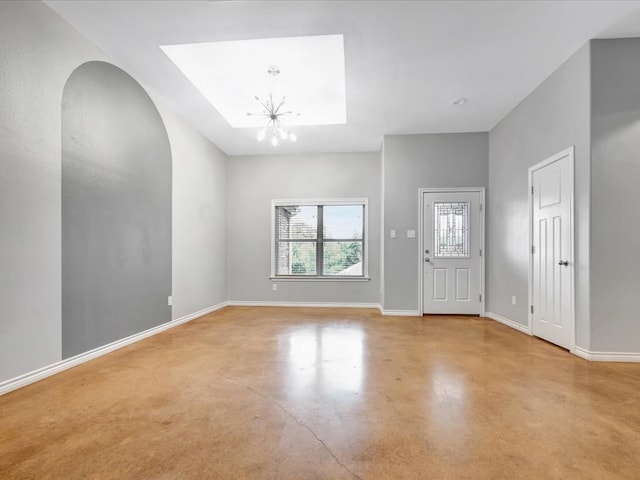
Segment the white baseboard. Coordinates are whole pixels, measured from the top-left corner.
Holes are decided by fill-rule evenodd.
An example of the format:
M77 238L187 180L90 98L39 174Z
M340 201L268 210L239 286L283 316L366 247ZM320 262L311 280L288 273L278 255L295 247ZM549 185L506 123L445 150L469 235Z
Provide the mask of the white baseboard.
M228 306L249 306L272 307L297 307L330 308L369 308L378 309L380 305L371 303L332 302L288 302L266 301L236 301L232 300L225 303Z
M640 353L624 352L600 352L590 351L576 346L572 351L573 354L589 361L612 362L627 362L640 363ZM528 327L496 314L486 311L485 316L529 335L534 335Z
M91 350L22 375L5 381L0 383L0 396L35 382L91 360L156 334L200 317L224 307L228 304L224 302L168 322L144 331Z
M519 323L497 314L489 312L485 312L484 316L491 319L510 327L527 334L532 336L532 333L530 329L527 325L523 325Z
M232 300L227 302L227 306L238 306L293 307L310 307L314 308L318 307L333 308L368 308L377 309L382 315L389 316L422 316L417 310L384 310L380 304L368 303L351 303L347 302L341 303L331 302L288 302L266 301L236 301Z
M380 311L382 315L387 316L423 316L416 310L391 310L380 307Z
M624 352L604 352L590 351L576 346L572 353L580 357L590 361L609 362L627 362L636 363L640 362L640 353Z

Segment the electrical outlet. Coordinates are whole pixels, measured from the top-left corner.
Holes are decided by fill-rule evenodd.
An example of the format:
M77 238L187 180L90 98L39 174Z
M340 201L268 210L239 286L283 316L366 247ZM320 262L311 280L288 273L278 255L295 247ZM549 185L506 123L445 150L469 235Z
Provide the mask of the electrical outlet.
M411 239L416 237L416 231L414 230L407 230L407 238L409 238Z
M274 292L278 290L278 285L274 283L273 285L272 283L272 291L274 291Z
M391 230L390 233L390 238L395 239L397 237L397 233L396 230Z
M516 300L516 296L512 296L511 299L512 305L516 305L517 304Z
M168 296L168 306L172 306L172 296Z

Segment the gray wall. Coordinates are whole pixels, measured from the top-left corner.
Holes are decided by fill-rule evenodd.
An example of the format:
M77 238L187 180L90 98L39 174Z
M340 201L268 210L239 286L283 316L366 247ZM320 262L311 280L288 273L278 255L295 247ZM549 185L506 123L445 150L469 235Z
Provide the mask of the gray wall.
M165 128L156 107L141 86L125 72L109 63L93 61L82 65L73 72L65 86L62 102L62 357L66 358L148 329L171 320L171 311L166 299L171 293L171 153Z
M488 135L484 133L461 133L457 134L393 135L384 137L382 178L384 195L383 215L384 221L384 261L383 306L385 310L400 310L417 311L420 292L418 278L419 264L417 231L419 222L418 188L469 187L485 187L488 183ZM408 239L405 232L409 229L416 230L416 238ZM391 229L397 230L397 239L388 238Z
M640 39L592 40L591 72L592 76L592 96L591 231L591 350L607 352L640 352L640 324L638 320L640 291L640 256L637 251L640 237L640 217L638 210L640 198Z
M380 190L380 158L378 153L347 154L249 156L230 157L228 161L227 180L227 207L228 295L230 301L309 302L334 303L379 303L380 276L379 272ZM271 200L276 199L337 198L357 198L368 197L369 209L369 273L371 280L367 282L313 281L278 281L278 291L273 292L270 271Z
M94 46L87 42L64 21L40 2L0 2L0 190L0 306L0 381L10 378L60 360L61 356L61 167L61 100L65 83L73 70L85 61L105 58Z
M0 187L0 305L0 384L17 376L54 363L62 359L61 274L61 105L65 83L75 69L88 61L112 61L41 2L0 2ZM216 304L226 298L224 266L226 259L224 227L210 225L215 222L224 223L224 179L226 156L194 131L190 125L155 101L165 121L173 155L173 213L180 216L173 228L173 265L174 319ZM186 272L188 268L192 277L202 281L195 290ZM206 211L209 204L219 208L211 215Z
M195 131L183 120L166 107L158 105L170 138L173 158L173 305L173 320L221 304L227 300L226 277L226 170L227 156L199 133Z
M523 325L527 325L528 269L529 254L528 221L528 168L575 144L575 178L576 200L575 212L576 252L576 298L577 344L584 347L589 346L589 164L590 160L589 119L590 93L589 70L589 48L586 44L490 131L489 138L489 186L487 194L487 251L486 265L487 299L486 308L488 312L500 315ZM517 306L510 305L512 295L517 296Z

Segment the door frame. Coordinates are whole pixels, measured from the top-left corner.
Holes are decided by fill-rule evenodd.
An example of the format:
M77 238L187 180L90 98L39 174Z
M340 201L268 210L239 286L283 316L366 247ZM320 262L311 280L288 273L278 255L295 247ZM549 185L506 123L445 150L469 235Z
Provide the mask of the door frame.
M533 244L533 176L535 172L568 156L569 164L570 204L569 213L570 217L569 222L570 242L569 263L572 267L570 271L570 317L569 321L570 337L570 352L575 354L576 342L575 299L575 226L574 222L575 212L574 154L575 146L571 146L528 168L528 185L529 243L528 254L529 258L528 281L528 307L527 312L529 333L533 336L533 315L531 311L533 304L533 270L534 266L532 250Z
M481 205L480 210L480 249L481 253L480 258L480 293L481 297L480 306L480 316L485 316L485 259L486 255L485 242L485 212L486 208L485 193L486 187L476 187L428 188L419 188L418 197L419 210L418 241L418 264L420 265L418 273L418 316L424 315L423 296L423 291L424 271L425 265L423 252L424 248L423 243L424 217L423 194L428 193L461 193L468 192L479 193Z

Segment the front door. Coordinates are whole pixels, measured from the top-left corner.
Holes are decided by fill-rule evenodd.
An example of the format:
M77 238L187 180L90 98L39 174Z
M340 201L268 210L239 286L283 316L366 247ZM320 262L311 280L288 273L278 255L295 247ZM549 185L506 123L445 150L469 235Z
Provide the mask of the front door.
M532 261L531 313L533 334L567 349L571 349L573 332L572 277L571 272L573 268L571 219L572 213L572 168L573 150L569 149L551 158L530 170L531 187Z
M482 310L481 296L482 280L481 256L482 240L482 190L470 191L422 192L423 226L422 244L423 280L423 313L432 314L480 314Z

